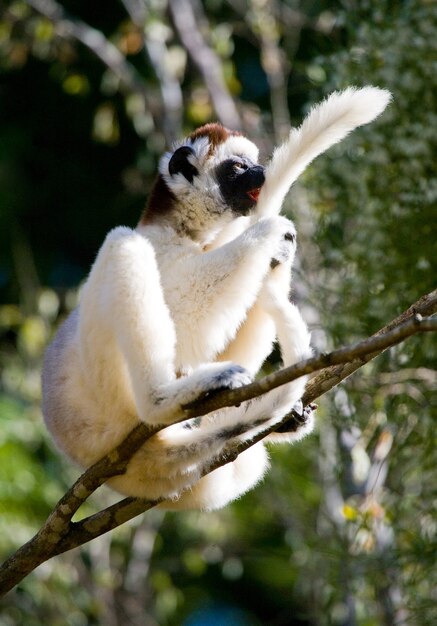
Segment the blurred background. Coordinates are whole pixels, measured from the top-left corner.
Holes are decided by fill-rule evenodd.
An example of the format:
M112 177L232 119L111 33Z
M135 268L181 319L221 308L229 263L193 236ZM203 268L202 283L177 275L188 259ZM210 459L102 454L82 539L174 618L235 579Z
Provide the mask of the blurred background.
M244 131L260 146L263 159L314 104L334 89L371 84L392 90L395 101L376 123L361 129L312 165L291 192L285 208L299 232L299 262L294 275L294 294L312 330L315 347L328 350L369 335L436 285L436 77L437 4L429 0L192 0L62 0L0 1L0 556L4 558L31 536L79 471L58 456L43 427L40 409L40 371L42 354L57 325L76 304L78 289L107 231L117 224L135 226L151 186L158 158L168 144L211 119ZM86 546L43 564L1 602L0 626L126 626L324 626L435 625L437 621L435 435L435 339L428 335L411 339L379 358L320 400L317 432L298 445L271 449L272 469L260 487L220 512L164 514L153 510ZM89 513L117 498L104 487L81 514Z

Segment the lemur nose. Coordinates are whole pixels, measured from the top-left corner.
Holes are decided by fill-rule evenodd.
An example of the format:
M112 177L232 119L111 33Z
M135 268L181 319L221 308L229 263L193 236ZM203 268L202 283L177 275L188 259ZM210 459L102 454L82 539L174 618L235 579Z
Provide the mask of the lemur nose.
M251 173L255 180L257 184L257 186L261 186L265 181L265 168L261 165L254 165L250 170Z

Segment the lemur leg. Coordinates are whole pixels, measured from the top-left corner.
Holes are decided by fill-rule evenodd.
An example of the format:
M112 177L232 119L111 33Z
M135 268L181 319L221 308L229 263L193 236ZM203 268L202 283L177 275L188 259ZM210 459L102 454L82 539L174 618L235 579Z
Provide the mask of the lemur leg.
M311 356L312 352L310 345L310 334L297 306L289 301L288 292L291 258L273 270L271 275L266 282L260 299L273 320L276 328L276 332L284 367L292 365ZM306 412L302 424L295 430L289 432L273 433L265 438L266 442L289 442L298 440L310 432L314 428L313 416L311 412ZM284 404L283 415L289 412L300 399L304 391L307 377L302 377L292 382L279 388Z
M296 244L293 224L289 222L290 229L276 253L272 265L274 269L270 271L265 278L254 308L263 310L264 315L268 315L276 330L276 334L281 352L284 368L311 356L310 335L297 307L289 301L291 266L295 255ZM249 438L269 425L278 421L293 408L304 392L306 377L297 380L282 386L258 398L243 404L239 416L234 416L234 425L241 423L245 425L239 438L244 439ZM268 437L268 441L289 441L299 439L312 430L313 426L312 414L306 420L296 432L272 434ZM244 324L236 338L235 344L230 346L229 353L238 352L239 334L244 335ZM217 423L226 428L230 414L228 409L226 415L217 419ZM254 427L250 431L250 423Z
M268 468L269 464L268 456L263 444L259 442L239 455L236 460L221 467L204 476L189 489L182 492L179 498L163 502L159 508L174 510L194 509L213 510L221 508L244 494L260 481Z
M189 428L180 424L171 426L154 436L131 461L125 476L114 479L113 486L123 492L123 481L127 481L129 492L141 495L143 487L141 477L145 475L149 462L155 468L153 485L147 484L148 498L152 489L156 489L154 497L163 496L173 498L189 487L191 496L184 493L174 506L180 508L221 506L253 486L261 477L267 465L267 457L262 445L256 445L257 463L250 461L255 457L246 453L230 464L199 480L204 469L208 467L212 459L221 453L229 441L249 438L268 422L277 421L290 409L302 393L303 384L294 383L236 407L225 409L203 417ZM282 336L287 336L289 330L296 332L306 331L306 325L295 327L296 310L288 301L289 260L288 268L280 267L266 281L270 286L263 288L263 294L270 299L271 283L276 287L273 291L279 302L273 307L275 311L285 309L289 313L287 306L291 306L291 315L285 316L285 323L279 328L280 340L288 346ZM218 502L210 486L217 484L211 476L223 479L224 501ZM296 338L294 349L284 350L284 359L292 360L301 347ZM231 478L236 472L245 478L240 484L234 484ZM305 349L310 341L303 339L302 345ZM269 249L268 268L273 255ZM274 252L278 252L276 240Z
M132 459L124 476L115 478L112 485L122 492L125 480L128 493L144 497L142 476L147 476L149 464L153 469L154 477L153 484L147 484L147 498L165 496L168 500L161 506L172 509L199 508L206 509L219 508L247 491L261 479L268 466L268 458L262 442L256 444L233 461L201 478L213 459L220 456L228 443L249 439L273 423L277 422L292 408L303 392L304 382L299 380L272 391L259 398L245 403L238 407L230 407L203 417L188 427L184 424L174 424L156 434ZM311 419L295 433L275 434L267 437L265 441L290 441L298 439L313 429ZM294 309L288 321L296 314Z
M250 382L251 377L242 367L227 363L211 363L200 368L190 376L176 379L175 368L175 350L176 338L174 326L164 298L153 248L145 238L130 229L121 227L111 231L102 247L83 291L80 306L79 329L83 366L87 368L98 361L97 352L102 362L111 357L110 343L114 343L112 355L121 353L127 367L139 418L148 423L171 423L182 414L180 406L189 403L211 390L236 387Z
M164 433L181 426L174 424L148 441L129 462L126 473L110 480L109 485L122 493L152 500L165 498L166 502L162 506L167 509L209 509L220 508L244 493L260 480L268 467L268 457L262 443L255 445L240 455L236 460L221 467L202 477L203 472L208 470L211 463L221 452L225 443L224 438L220 442L220 446L207 444L203 448L203 454L199 456L199 447L190 440L189 432L184 446L181 438L174 434L170 437ZM169 446L167 450L161 447L166 439ZM196 433L202 433L199 428ZM153 481L148 477L153 475Z
M186 424L174 424L156 434L131 460L126 474L113 480L112 485L122 492L124 481L128 492L144 497L144 479L150 466L154 476L153 484L147 484L147 498L164 496L171 500L161 505L167 508L217 508L236 498L259 481L268 465L267 456L262 443L257 444L230 463L201 478L213 459L223 453L225 447L229 442L249 439L272 423L276 423L288 412L302 395L305 381L300 379L239 406L223 409ZM288 301L288 282L289 268L281 266L276 269L269 278L269 284L261 295L260 304L264 297L268 298L268 308L275 321L285 366L309 355L309 334L296 307ZM275 441L288 441L299 438L312 429L311 419L297 433L275 434L267 439Z
M136 471L132 466L132 476L140 475L148 462L161 469L159 474L169 480L169 484L174 490L178 485L181 491L185 488L195 489L197 482L203 471L210 463L212 458L219 456L230 441L239 441L253 438L255 434L266 429L269 425L278 421L291 410L303 392L305 381L300 379L238 406L220 410L185 424L175 424L163 430L153 437L131 462L139 467ZM296 307L281 297L276 306L275 311L279 340L283 348L284 365L288 365L309 355L309 334ZM297 433L274 435L274 440L290 440L299 438L311 430L312 422L307 422ZM261 476L253 469L253 485ZM243 461L239 459L239 471L243 471ZM130 490L134 481L130 480Z
M286 367L311 356L310 334L297 307L289 301L289 289L291 269L295 251L295 237L290 237L284 243L284 247L278 259L279 264L269 273L265 280L255 306L268 315L275 327L284 367ZM225 428L227 424L244 425L241 435L234 434L241 439L247 439L279 420L292 409L303 394L307 377L302 377L242 405L245 411L232 417L229 410L224 417L217 418L216 423ZM306 414L302 424L291 432L274 433L265 440L272 442L283 442L297 440L311 431L313 427L313 417L311 412ZM229 353L238 352L238 334L234 346L231 344ZM242 329L244 337L244 325Z
M258 372L266 358L271 353L273 342L275 338L275 326L273 320L269 314L261 307L259 303L255 303L248 312L245 320L239 329L234 339L227 347L217 358L217 360L224 361L230 360L241 365L254 374Z

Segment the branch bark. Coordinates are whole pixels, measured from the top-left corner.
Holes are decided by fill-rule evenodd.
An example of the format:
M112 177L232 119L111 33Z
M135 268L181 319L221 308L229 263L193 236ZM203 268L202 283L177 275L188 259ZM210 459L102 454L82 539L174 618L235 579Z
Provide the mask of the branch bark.
M111 477L123 473L129 460L148 438L161 429L140 423L116 448L86 471L67 492L55 507L45 523L35 536L4 562L0 569L0 596L5 594L41 563L56 555L83 544L107 532L158 504L163 500L149 501L132 498L127 498L78 522L73 522L72 518L81 505L94 491ZM437 331L437 320L428 317L437 311L437 290L424 296L407 310L372 336L358 343L329 353L316 356L274 373L240 389L225 391L185 409L180 417L180 421L203 415L220 408L236 405L309 373L320 371L307 385L303 400L305 404L312 402L345 379L355 371L390 347L417 333ZM299 423L301 416L292 412L280 422L260 430L256 436L247 441L230 441L219 456L212 459L208 467L204 468L203 475L236 459L238 455L274 431L286 426L288 430Z
M366 359L362 356L358 359L354 359L350 363L335 365L324 370L316 379L310 380L306 387L306 391L302 400L306 404L311 401L312 396L316 393L320 395L324 394L338 384L339 380L344 380L374 357L370 354ZM406 310L374 334L372 337L377 337L396 328L416 315L420 315L424 317L432 315L437 312L437 289L423 296Z

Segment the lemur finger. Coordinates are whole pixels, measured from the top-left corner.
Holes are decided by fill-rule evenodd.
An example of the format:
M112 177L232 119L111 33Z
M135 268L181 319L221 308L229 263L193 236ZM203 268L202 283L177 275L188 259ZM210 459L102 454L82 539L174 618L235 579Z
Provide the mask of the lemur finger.
M293 253L295 245L296 237L295 233L291 231L284 233L282 242L280 244L279 249L276 255L271 259L270 266L271 269L275 269L279 265L287 261Z

